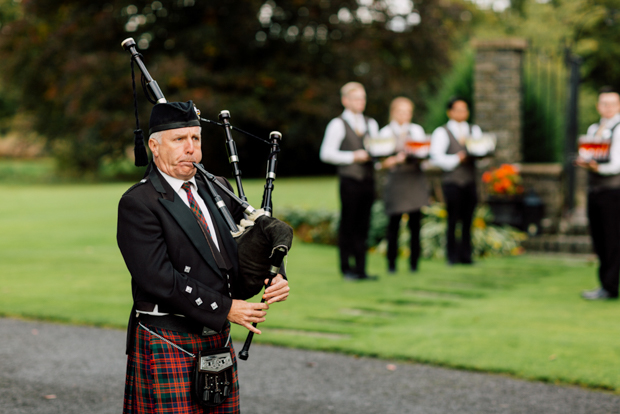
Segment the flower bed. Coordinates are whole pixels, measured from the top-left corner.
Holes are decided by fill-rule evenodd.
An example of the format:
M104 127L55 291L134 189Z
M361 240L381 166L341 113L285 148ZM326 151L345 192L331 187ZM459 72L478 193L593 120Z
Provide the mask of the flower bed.
M526 239L526 234L508 226L498 226L492 224L492 214L487 206L481 205L476 211L472 225L472 243L475 257L480 257L504 255L516 255L522 253L521 242ZM295 231L296 238L305 242L336 245L338 238L338 231L339 213L326 210L306 210L298 208L279 209L278 218L290 224ZM445 256L447 214L444 206L438 203L423 209L423 215L421 233L422 257L431 258L440 258ZM368 246L384 253L387 249L387 244L384 239L387 222L382 203L378 200L373 207ZM399 238L400 253L405 256L409 256L409 233L406 229L408 216L404 215Z

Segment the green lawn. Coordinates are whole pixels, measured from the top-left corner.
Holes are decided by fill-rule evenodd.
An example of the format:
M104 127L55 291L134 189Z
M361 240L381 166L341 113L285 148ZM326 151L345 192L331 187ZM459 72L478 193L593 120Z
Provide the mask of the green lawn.
M379 282L355 283L342 281L337 272L337 253L334 247L296 243L287 262L293 294L286 303L273 306L257 342L427 362L462 368L509 373L526 378L574 383L620 391L618 302L589 303L578 298L581 289L595 286L595 266L586 260L551 258L531 256L487 259L472 267L448 267L440 261L422 261L419 274L400 273L389 277L384 271L384 259L378 255L370 255L370 272L382 275ZM117 201L129 184L64 185L1 185L0 220L0 314L124 328L131 304L129 277L115 243ZM276 207L297 204L337 208L337 185L333 178L276 180L275 202ZM246 190L253 205L259 205L263 181L247 180ZM243 339L246 333L240 328L235 328L235 339Z

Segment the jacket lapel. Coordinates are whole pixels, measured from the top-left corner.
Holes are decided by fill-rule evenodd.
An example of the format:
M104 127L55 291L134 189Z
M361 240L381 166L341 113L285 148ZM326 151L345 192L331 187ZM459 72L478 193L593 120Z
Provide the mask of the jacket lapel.
M228 253L233 263L233 267L236 267L237 260L232 260L232 259L237 257L237 244L231 234L229 228L212 198L206 189L204 184L197 176L198 190L199 194L205 202L208 208L211 213L211 217L215 226L217 227L221 236L219 242L221 247Z
M162 196L159 200L161 204L165 207L188 237L199 253L212 269L222 278L222 274L218 266L210 251L208 243L192 211L172 189L165 180L161 178L155 167L149 175L150 180L155 188Z

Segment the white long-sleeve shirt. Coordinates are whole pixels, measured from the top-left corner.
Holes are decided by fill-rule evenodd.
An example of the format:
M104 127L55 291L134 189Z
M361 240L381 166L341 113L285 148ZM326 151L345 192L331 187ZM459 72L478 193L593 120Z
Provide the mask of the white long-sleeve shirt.
M614 175L620 173L620 124L615 129L611 138L611 142L609 162L598 164L598 168L597 172L602 175ZM588 136L595 136L599 128L599 125L606 121L604 129L602 132L602 138L609 138L611 129L616 125L620 123L620 114L618 114L608 120L603 119L597 124L593 124L588 128L587 133Z
M432 164L437 166L445 171L453 171L460 163L460 159L458 154L446 154L450 144L450 140L448 134L442 125L435 129L431 137L430 157ZM447 127L457 140L461 137L470 136L469 122L457 122L453 120L448 120ZM472 139L478 139L482 138L482 131L477 125L473 125L471 129L471 135Z
M346 135L346 130L343 121L339 118L334 118L328 123L320 150L320 158L323 162L336 165L349 165L354 163L353 151L345 151L339 150ZM356 114L346 108L341 116L354 130L356 126L360 133L365 133L367 129L365 120L363 114ZM370 136L377 136L379 128L377 122L371 118L368 121L368 127Z
M424 130L420 125L414 123L410 123L401 125L395 121L391 121L388 125L384 126L379 132L380 137L388 138L394 136L398 137L404 132L408 131L412 141L426 141L426 136Z

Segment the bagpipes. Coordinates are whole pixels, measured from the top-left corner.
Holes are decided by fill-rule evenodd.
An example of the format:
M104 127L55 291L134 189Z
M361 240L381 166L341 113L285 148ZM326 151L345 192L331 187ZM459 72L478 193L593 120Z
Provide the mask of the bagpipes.
M224 129L228 154L237 188L237 196L199 163L192 163L203 178L209 192L226 223L238 246L240 280L233 289L235 299L248 299L259 293L265 285L263 280L268 279L267 287L280 271L283 259L291 248L293 236L292 228L285 223L272 217L272 196L277 166L277 156L280 151L281 133L276 131L271 132L268 140L256 136L231 125L229 111L221 111L219 115L220 123L200 117L200 111L195 110L201 122L217 125ZM257 210L248 203L243 187L236 144L232 137L232 129L266 143L271 147L267 163L267 171L261 208ZM142 56L136 49L136 44L133 38L128 38L121 43L122 47L131 54L132 79L135 111L137 120L137 104L134 73L134 61L142 74L141 81L144 93L149 101L154 104L167 102L157 82L152 78L142 60ZM226 205L217 191L215 185L243 208L245 217L240 223L236 223ZM253 336L253 332L249 331L243 348L239 353L239 358L246 360ZM135 142L143 140L139 122L136 121ZM136 153L136 166L140 157L143 162L145 157Z

